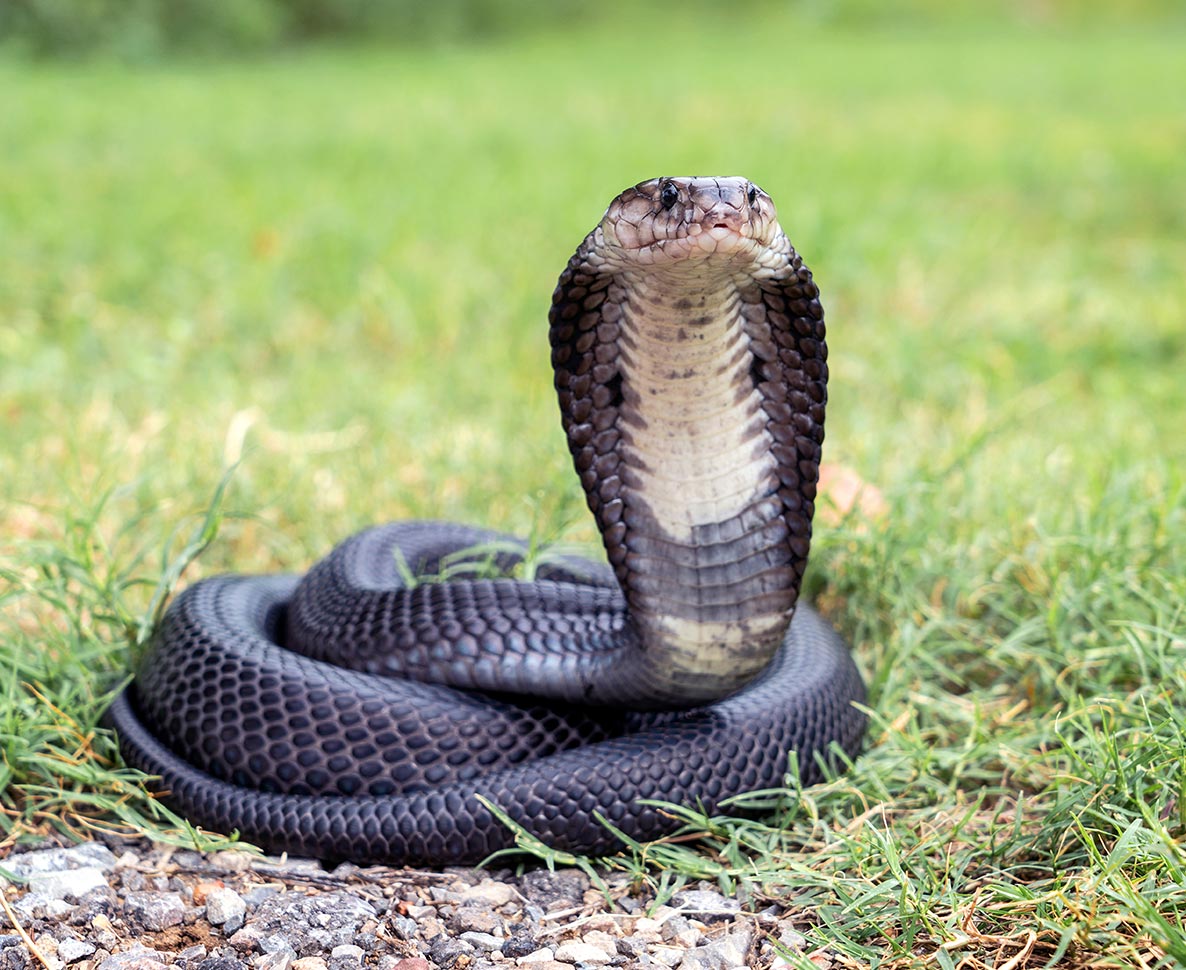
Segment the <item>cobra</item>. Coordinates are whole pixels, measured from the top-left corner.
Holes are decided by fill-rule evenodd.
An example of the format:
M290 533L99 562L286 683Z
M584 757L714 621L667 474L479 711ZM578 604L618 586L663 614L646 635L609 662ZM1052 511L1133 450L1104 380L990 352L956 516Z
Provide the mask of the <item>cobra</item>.
M715 810L731 795L785 784L791 751L807 784L839 750L855 755L864 729L862 681L841 638L814 610L796 602L808 556L824 425L827 371L823 313L813 277L780 228L771 198L745 178L696 178L648 180L620 194L570 259L553 294L549 337L563 429L609 564L563 559L540 569L532 581L492 578L407 583L400 561L429 574L458 552L507 536L448 523L412 522L373 528L346 541L304 576L216 577L189 586L171 605L134 680L109 709L127 763L157 777L168 803L196 824L240 836L267 849L362 862L437 864L477 861L515 841L490 805L555 849L598 854L620 845L604 820L634 839L657 839L677 824L655 799ZM502 567L520 559L522 543L499 556Z

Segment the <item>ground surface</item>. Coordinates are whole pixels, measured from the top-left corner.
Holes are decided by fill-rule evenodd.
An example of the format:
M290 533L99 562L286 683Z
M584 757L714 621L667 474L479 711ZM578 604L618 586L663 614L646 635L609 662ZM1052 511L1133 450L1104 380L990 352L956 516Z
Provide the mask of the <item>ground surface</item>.
M551 401L544 319L551 286L568 255L619 189L658 173L744 173L768 189L824 292L833 372L825 458L880 486L887 513L824 523L816 541L807 590L851 641L872 689L869 749L846 776L810 791L770 795L771 825L690 819L707 840L629 852L617 865L658 892L685 877L793 896L809 942L853 964L1140 966L1186 961L1186 806L1180 703L1185 694L1186 464L1186 192L1183 35L1170 28L853 30L815 26L787 16L753 21L664 21L645 37L608 31L442 50L304 52L262 61L141 67L0 64L0 661L3 816L8 844L57 828L84 832L99 819L191 843L194 835L144 800L139 779L118 769L98 716L192 552L218 535L180 581L221 570L300 569L339 538L373 521L431 514L551 538L591 539ZM232 464L220 515L206 513ZM656 56L656 35L688 68Z
M699 970L785 966L808 945L782 905L730 899L711 887L686 888L663 903L619 877L595 883L577 869L480 872L468 869L427 872L343 865L329 871L311 860L269 859L231 850L204 856L188 850L156 849L127 839L65 847L44 847L9 856L4 868L22 888L4 908L9 933L0 935L0 966L13 970L39 965L47 970L159 970L165 965L190 970L358 970L364 965L382 970L430 970L437 967L476 970L523 966L535 970L649 966ZM827 968L835 961L825 950L810 954L814 966Z

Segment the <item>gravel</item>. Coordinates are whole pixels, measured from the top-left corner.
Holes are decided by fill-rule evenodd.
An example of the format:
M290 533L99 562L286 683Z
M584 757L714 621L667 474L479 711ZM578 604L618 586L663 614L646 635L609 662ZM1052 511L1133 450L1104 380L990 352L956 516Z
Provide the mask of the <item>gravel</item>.
M37 872L29 876L27 884L33 894L54 900L63 900L70 896L81 897L91 890L108 885L105 873L101 869L88 867L86 868L67 869L56 872Z
M833 954L810 949L798 925L778 906L759 911L707 884L686 887L661 904L622 874L607 873L598 888L579 870L488 871L454 868L439 872L342 865L330 872L313 861L256 856L243 852L198 853L112 839L72 846L48 845L0 857L0 871L13 875L12 884L0 876L11 918L0 912L0 970L518 970L593 970L641 967L677 970L775 970L790 966L785 953L807 953L816 967L827 970L837 961Z
M225 933L232 934L244 925L247 909L247 905L243 898L233 890L217 886L206 894L206 918L212 925L222 927Z
M175 892L132 892L126 898L124 904L125 913L132 924L150 932L158 932L180 924L186 916L186 906L180 894Z

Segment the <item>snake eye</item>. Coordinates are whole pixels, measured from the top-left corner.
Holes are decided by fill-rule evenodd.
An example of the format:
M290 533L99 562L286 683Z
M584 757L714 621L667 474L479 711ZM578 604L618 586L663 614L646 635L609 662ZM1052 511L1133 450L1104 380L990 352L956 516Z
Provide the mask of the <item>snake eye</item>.
M757 197L757 188L751 184L748 189L747 196L748 201L751 206L755 205Z
M679 191L673 183L667 183L662 189L660 195L660 201L664 209L670 209L679 200Z

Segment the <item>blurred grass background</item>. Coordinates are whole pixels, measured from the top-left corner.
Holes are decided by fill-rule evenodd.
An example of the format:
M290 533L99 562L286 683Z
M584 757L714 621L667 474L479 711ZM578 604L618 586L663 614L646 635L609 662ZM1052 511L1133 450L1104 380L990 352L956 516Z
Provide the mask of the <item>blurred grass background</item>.
M561 27L582 28L614 21L636 23L644 35L649 18L659 34L681 17L738 21L791 12L799 22L866 27L915 28L949 23L965 29L1002 23L1018 26L1103 27L1132 22L1183 24L1186 13L1174 0L1024 0L902 0L891 5L870 0L735 0L726 7L708 0L601 0L595 5L572 0L441 0L428 4L398 0L6 0L0 7L0 40L21 54L68 56L97 54L135 60L151 59L179 52L213 54L266 51L330 39L414 45L511 37Z
M811 852L777 862L821 923L818 935L859 963L940 953L975 921L980 959L1016 957L1033 929L1025 961L1134 966L1184 960L1186 791L1181 730L1186 582L1186 112L1186 29L1179 4L832 2L619 6L287 2L135 4L9 0L0 6L0 603L7 704L1 724L3 813L17 832L115 785L99 769L110 742L92 729L106 694L129 664L129 618L149 603L167 538L203 515L227 468L236 462L219 539L188 574L301 568L351 531L385 519L437 515L522 532L593 539L556 417L545 340L550 289L569 255L618 190L655 174L746 174L768 190L824 293L833 371L825 460L846 465L885 493L888 516L821 527L809 587L855 647L873 688L875 728L857 769L778 831Z
M1180 458L1182 272L1184 262L1180 33L1140 27L1035 31L1011 21L913 30L824 26L788 7L757 12L656 17L623 35L620 23L442 47L312 49L260 58L168 61L128 68L106 60L65 63L0 62L0 236L4 433L0 489L9 517L52 515L58 495L93 496L104 482L135 489L140 505L199 504L246 443L235 495L276 529L271 538L221 552L244 567L281 559L290 565L367 520L410 514L469 515L522 527L532 513L521 496L561 491L568 514L581 514L554 418L543 327L550 287L569 253L619 189L658 172L741 172L764 185L825 289L836 362L828 450L885 488L926 479L989 434L996 438L977 460L1059 479L1065 487L1143 458ZM1013 490L992 489L1002 514Z

